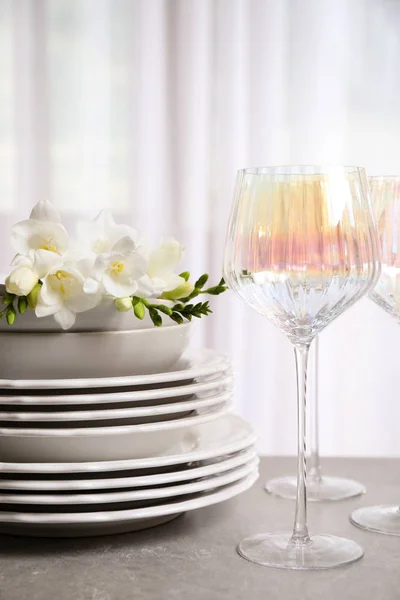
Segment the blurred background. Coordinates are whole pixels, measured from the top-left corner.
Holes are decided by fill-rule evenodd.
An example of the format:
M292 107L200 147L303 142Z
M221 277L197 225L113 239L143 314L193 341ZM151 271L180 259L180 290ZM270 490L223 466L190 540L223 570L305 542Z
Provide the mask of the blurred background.
M13 223L27 217L33 204L44 197L56 204L69 228L79 213L95 214L102 207L111 207L117 221L128 222L154 239L174 235L187 247L181 270L189 269L194 277L207 270L216 279L220 278L224 238L237 168L278 164L336 163L366 166L368 174L400 174L400 2L396 0L0 0L0 272L7 272L12 255L8 234ZM327 328L320 337L320 442L322 455L400 456L400 329L396 322L368 300L363 300ZM291 347L284 335L230 294L213 299L214 315L197 324L195 343L217 348L233 358L237 377L235 409L254 424L261 438L261 451L270 454L294 454L296 450L295 372Z

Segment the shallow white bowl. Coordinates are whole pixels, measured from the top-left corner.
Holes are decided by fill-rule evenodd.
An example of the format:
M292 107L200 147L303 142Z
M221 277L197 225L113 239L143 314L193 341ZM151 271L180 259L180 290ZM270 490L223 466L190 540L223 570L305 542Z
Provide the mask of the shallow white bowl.
M1 359L0 364L0 379L70 379L96 377L112 377L158 373L166 371L181 357L189 342L191 323L131 331L98 332L26 333L9 330L0 332Z
M100 305L86 312L77 314L75 324L71 327L70 332L97 331L128 331L146 329L154 326L153 325L147 311L143 320L136 318L132 310L125 312L118 312L112 299L105 297ZM0 321L0 332L18 331L23 332L63 332L61 328L52 316L37 318L33 309L27 309L23 315L18 315L13 325L9 326L5 318ZM166 315L161 315L163 320L163 327L175 326L175 322ZM5 292L4 286L0 286L0 307L2 297ZM173 304L167 301L161 301L165 304L170 306ZM151 302L157 303L159 301L155 300Z
M203 410L192 416L178 420L138 425L107 427L57 428L44 429L36 428L21 429L4 427L0 428L0 454L2 461L23 463L36 462L81 462L110 461L161 456L174 448L185 448L188 452L196 445L196 426L217 419L229 410L229 403L225 402L217 406Z

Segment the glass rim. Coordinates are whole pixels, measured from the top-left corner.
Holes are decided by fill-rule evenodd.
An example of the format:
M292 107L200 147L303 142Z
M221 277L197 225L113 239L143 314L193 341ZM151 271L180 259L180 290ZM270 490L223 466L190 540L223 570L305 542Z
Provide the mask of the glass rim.
M236 173L244 175L324 175L340 170L348 174L354 173L363 174L365 175L365 168L358 166L334 164L295 164L291 165L276 165L270 166L250 167L239 169Z

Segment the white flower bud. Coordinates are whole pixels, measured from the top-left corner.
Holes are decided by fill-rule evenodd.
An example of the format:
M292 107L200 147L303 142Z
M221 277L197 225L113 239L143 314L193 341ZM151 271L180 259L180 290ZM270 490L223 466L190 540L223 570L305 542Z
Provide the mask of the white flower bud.
M124 312L128 311L133 308L132 307L132 299L129 297L126 297L122 298L116 298L115 303L116 307L119 312Z
M38 277L34 270L29 266L18 266L5 280L6 288L7 292L14 294L18 296L25 296L29 294L38 282Z
M190 295L194 288L194 285L187 281L184 282L172 290L165 292L161 293L161 298L164 299L172 300L172 301L180 299Z

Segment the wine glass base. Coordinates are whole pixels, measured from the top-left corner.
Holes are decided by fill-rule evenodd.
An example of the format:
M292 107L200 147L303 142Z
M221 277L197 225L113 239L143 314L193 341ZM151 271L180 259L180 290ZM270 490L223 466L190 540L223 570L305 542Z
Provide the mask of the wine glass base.
M383 534L400 536L400 511L399 506L385 505L377 505L379 506L363 507L356 510L350 515L350 522L354 525L362 529Z
M354 480L336 477L322 476L319 482L312 479L307 480L307 501L336 501L355 497L364 494L366 490L362 484ZM277 478L267 481L265 488L268 493L287 499L296 499L297 484L297 480L295 476L286 476Z
M238 546L238 553L244 558L250 561L261 565L278 568L300 570L316 570L334 568L355 562L362 558L364 551L357 543L346 538L328 535L317 535L311 538L309 543L302 545L296 545L291 543L291 533L273 533L271 534L262 534L244 539Z

